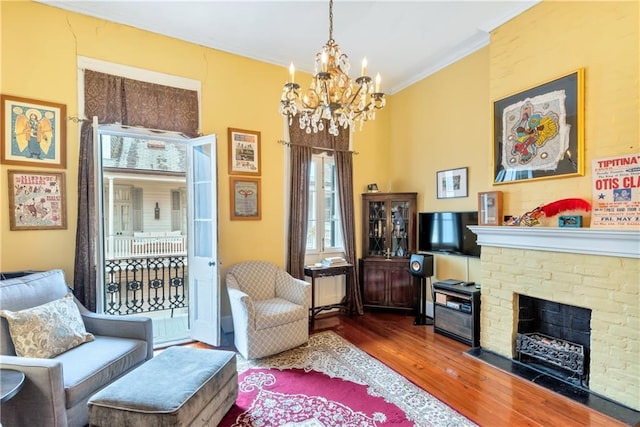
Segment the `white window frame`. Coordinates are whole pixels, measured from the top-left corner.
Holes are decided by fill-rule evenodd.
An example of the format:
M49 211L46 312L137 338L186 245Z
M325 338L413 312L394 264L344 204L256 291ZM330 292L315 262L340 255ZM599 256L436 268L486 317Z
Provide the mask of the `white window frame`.
M314 246L310 248L307 241L307 248L305 252L305 266L319 261L323 258L333 256L344 256L344 244L339 206L339 187L337 184L337 176L331 181L335 184L333 188L324 188L324 184L325 180L323 176L327 162L333 165L333 170L335 174L335 157L324 154L313 154L310 167L310 175L313 168L316 172L316 178L314 183L310 182L309 197L308 230L307 238L310 238L312 223L315 218L316 229ZM337 246L326 245L325 237L325 199L327 192L332 193L336 207L335 218L335 226L339 235L336 239Z

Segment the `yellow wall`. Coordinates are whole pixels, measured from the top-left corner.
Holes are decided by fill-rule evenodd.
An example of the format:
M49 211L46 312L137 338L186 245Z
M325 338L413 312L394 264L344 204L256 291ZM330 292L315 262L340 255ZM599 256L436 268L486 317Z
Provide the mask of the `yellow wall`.
M66 104L68 116L78 116L77 55L198 80L202 83L202 134L218 134L219 224L219 250L223 269L244 259L265 259L282 265L284 261L284 147L276 142L283 139L283 121L278 111L280 92L288 74L286 69L124 26L30 2L1 2L2 42L1 91L5 94ZM78 126L71 122L67 122L67 160L66 177L68 230L36 231L9 231L9 222L5 212L8 201L7 170L35 168L2 165L0 169L0 194L2 202L0 232L0 272L29 268L34 269L63 268L70 282L73 274L77 201ZM262 141L262 221L229 221L229 181L227 162L227 127L261 131ZM376 122L354 135L354 149L362 153L355 158L355 167L360 173L355 179L356 195L371 181L388 181L388 169L383 159L387 158L387 133L389 113L382 109Z
M638 2L566 2L544 1L498 28L492 33L490 45L411 86L395 95L391 121L391 140L394 147L391 175L399 190L419 192L419 211L477 210L477 191L503 191L505 214L518 216L542 204L569 197L578 197L591 200L591 160L598 158L639 151L639 24L640 20ZM585 176L579 177L541 180L494 186L492 170L492 105L493 101L572 72L585 67ZM437 199L435 187L436 171L468 166L469 198ZM455 256L436 256L437 277L441 279L451 277L479 280L479 262L472 259L467 267L465 260Z
M579 68L585 68L585 175L580 177L501 185L495 189L503 191L508 214L519 215L541 204L568 197L579 197L591 201L591 161L603 157L639 152L639 90L640 14L638 1L604 2L562 2L548 1L540 4L495 30L491 36L490 53L490 94L492 100L499 99L532 86L569 73Z
M493 31L490 45L388 98L388 106L363 130L354 133L354 149L360 153L354 157L357 233L361 232L359 195L369 183L376 182L382 191L418 191L418 210L476 210L476 192L496 190L504 191L505 214L519 215L542 203L566 197L591 197L590 161L595 158L638 151L638 70L638 2L565 2L545 1ZM282 120L277 110L281 87L288 74L287 69L31 2L0 2L2 49L0 87L2 93L66 104L70 116L78 115L76 56L79 55L199 80L202 84L202 132L218 134L220 255L224 267L245 259L263 259L284 263L284 155L282 146L275 142L282 138ZM586 71L585 176L492 186L491 101L583 67ZM71 280L75 237L78 134L76 125L68 123L66 171L69 227L63 231L8 231L6 171L16 167L0 167L0 270L62 267ZM262 221L230 221L227 164L227 126L262 131L263 202ZM435 191L436 171L468 166L469 198L438 200ZM471 281L477 279L478 262L471 260L469 265L454 256L437 261L441 276L464 278L467 267Z

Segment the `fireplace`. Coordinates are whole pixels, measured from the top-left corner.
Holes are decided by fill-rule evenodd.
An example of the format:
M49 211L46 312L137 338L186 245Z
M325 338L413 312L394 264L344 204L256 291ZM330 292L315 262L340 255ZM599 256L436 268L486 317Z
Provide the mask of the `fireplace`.
M478 236L477 241L482 246L481 265L481 325L480 348L509 360L516 360L520 357L516 350L518 333L535 333L581 346L584 356L583 382L590 394L600 396L634 410L640 410L640 359L637 352L640 347L640 248L640 230L614 230L581 228L472 226L472 231ZM568 322L579 331L566 335L565 326L536 326L529 330L530 325L540 321L530 319L521 323L519 317L534 317L534 315L520 313L521 309L528 310L541 301L550 301L551 307L570 306L590 314L588 319L572 318ZM566 376L578 376L569 372Z
M591 310L584 308L520 294L518 298L517 322L518 326L515 345L517 360L536 369L549 374L574 385L587 388L588 384L590 353Z

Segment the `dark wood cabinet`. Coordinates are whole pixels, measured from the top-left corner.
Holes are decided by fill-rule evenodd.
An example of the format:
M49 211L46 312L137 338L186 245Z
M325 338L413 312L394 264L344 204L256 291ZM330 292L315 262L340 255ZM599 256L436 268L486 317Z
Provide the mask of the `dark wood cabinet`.
M409 259L411 254L415 253L417 193L367 193L362 195L363 221L363 256L359 262L360 281L364 308L386 308L414 312L418 306L418 280L409 273Z

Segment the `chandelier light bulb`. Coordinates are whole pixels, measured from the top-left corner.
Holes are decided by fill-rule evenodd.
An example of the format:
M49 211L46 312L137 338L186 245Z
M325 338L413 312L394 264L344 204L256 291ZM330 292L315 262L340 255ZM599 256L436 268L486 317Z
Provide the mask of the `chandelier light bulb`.
M290 65L289 69L290 75L290 81L291 83L295 83L295 68L293 62Z
M367 70L367 60L365 56L362 61L361 77L362 76L366 76Z
M376 75L375 84L375 93L380 93L380 91L381 77L379 73Z

